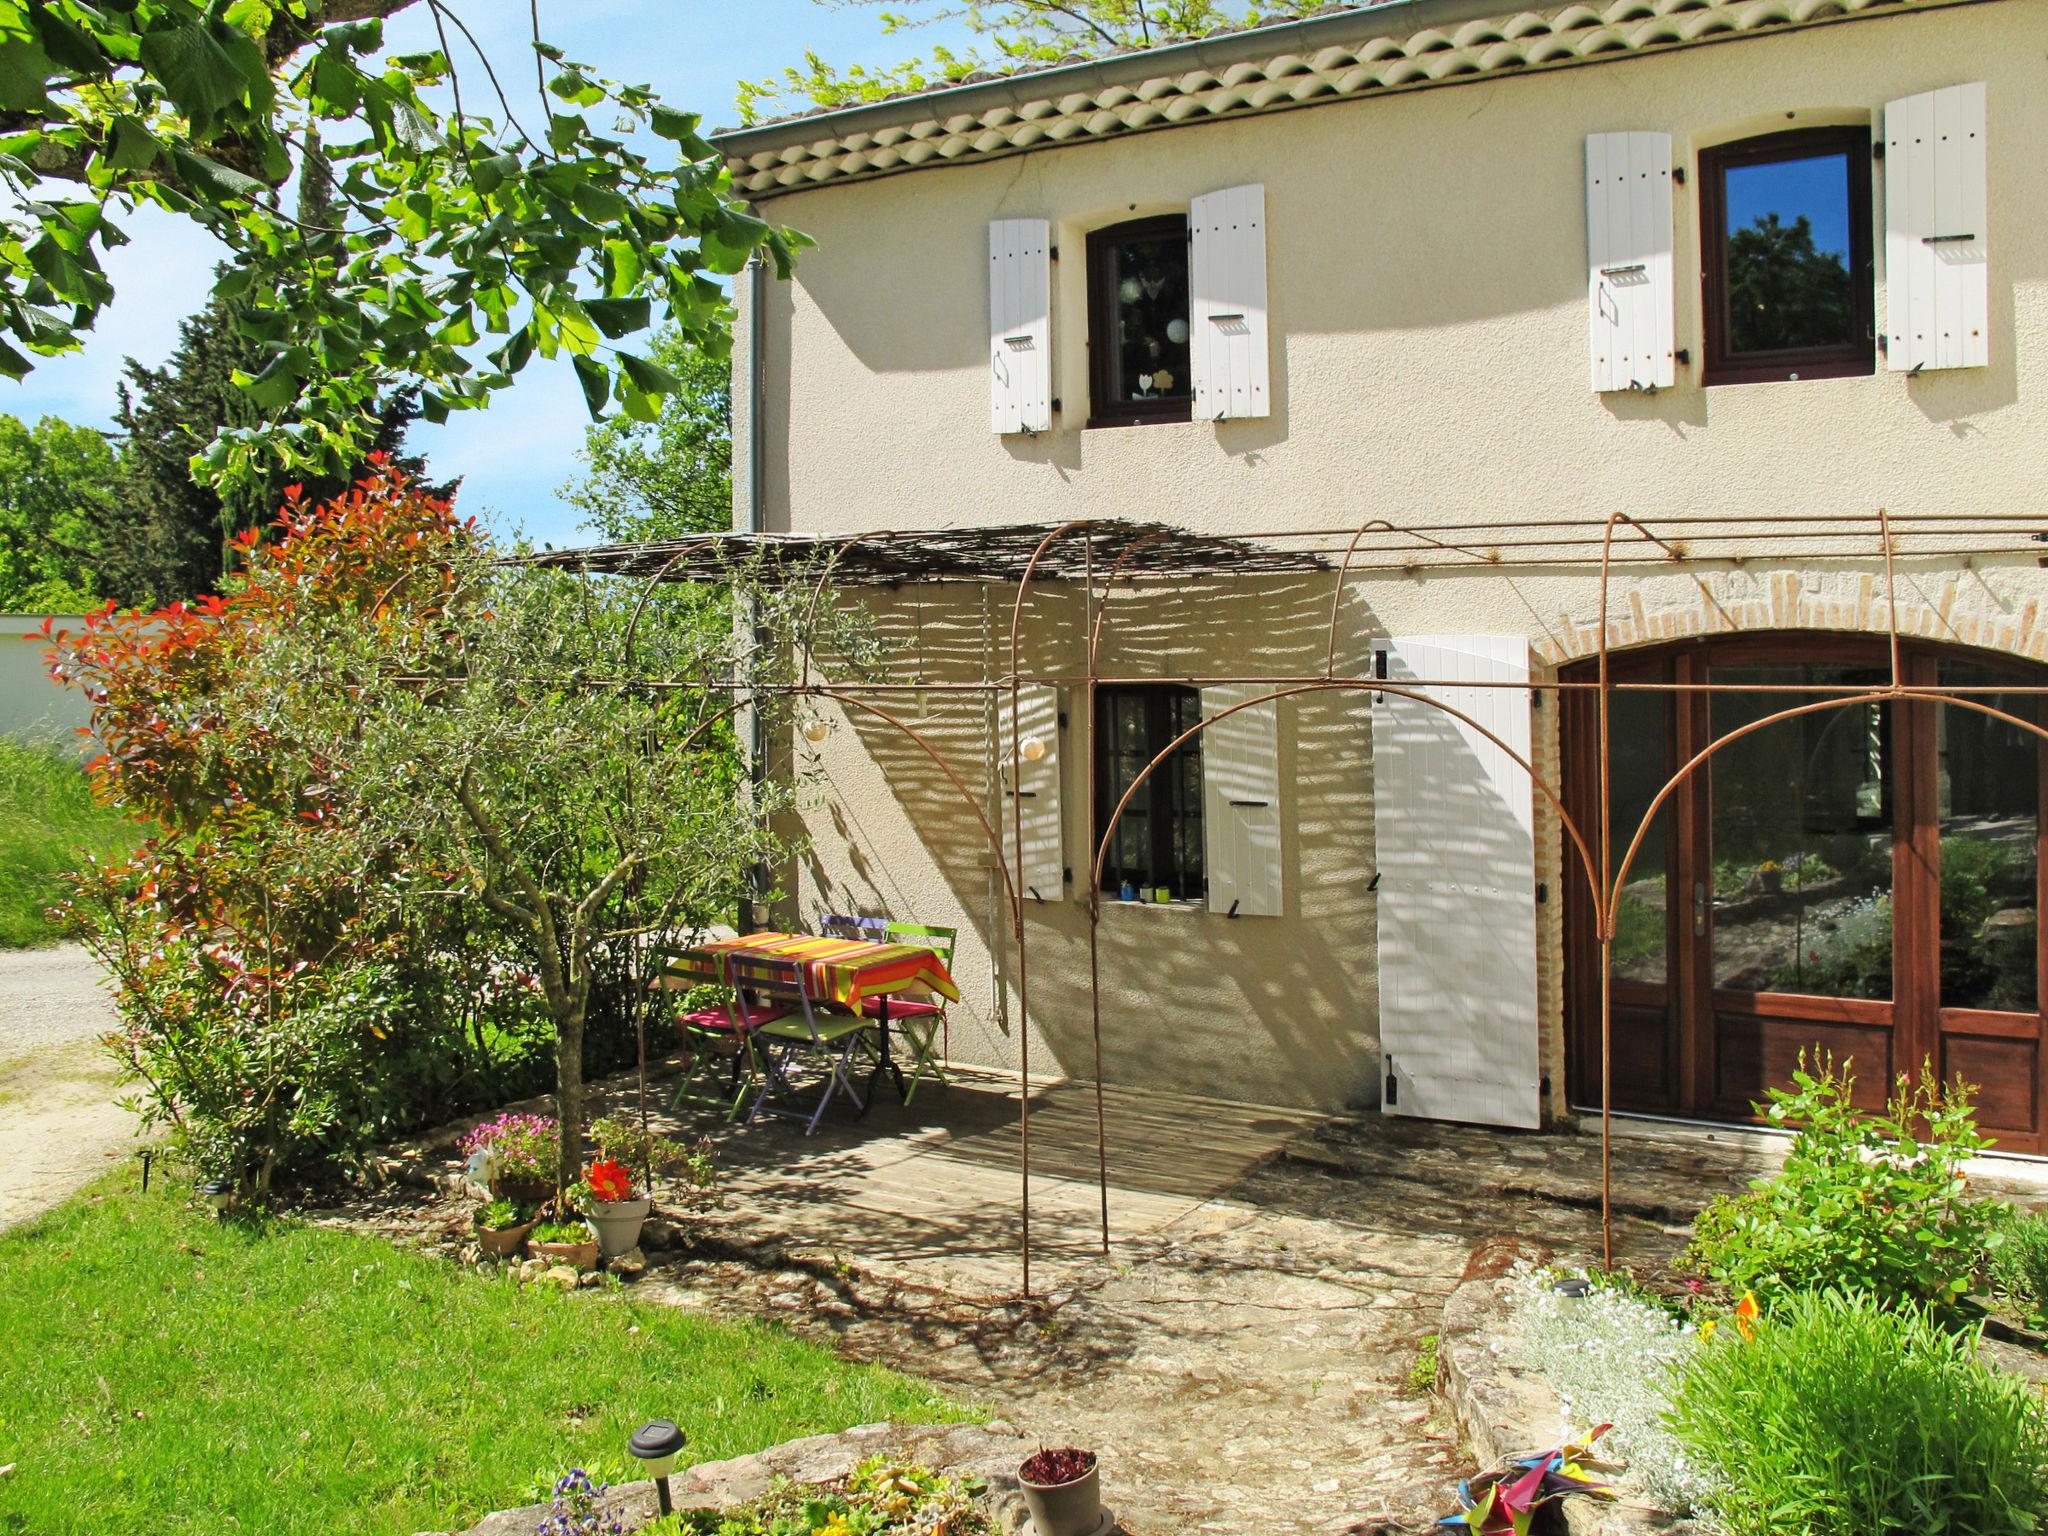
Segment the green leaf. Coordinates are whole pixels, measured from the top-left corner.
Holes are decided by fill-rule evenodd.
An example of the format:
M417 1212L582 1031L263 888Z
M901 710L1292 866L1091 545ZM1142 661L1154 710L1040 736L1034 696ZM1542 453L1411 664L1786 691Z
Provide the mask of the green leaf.
M292 368L289 353L281 353L270 361L260 373L252 377L238 370L233 375L235 383L244 390L257 405L266 411L277 411L295 399L299 391L299 381Z
M576 69L564 69L548 82L548 89L557 96L578 106L590 106L604 99L604 90Z
M224 300L236 298L247 292L255 275L254 268L244 265L226 267L214 284L212 291L214 297Z
M46 85L54 69L37 33L20 9L13 5L0 5L0 109L40 113L48 108Z
M771 227L760 219L734 211L727 211L707 224L700 238L700 247L709 266L718 273L735 273L741 270L756 248L766 241L771 233Z
M54 7L45 4L32 7L31 12L39 39L50 58L72 73L92 77L101 77L107 73L107 58L90 36Z
M644 394L656 396L678 392L682 387L682 381L677 375L661 365L630 353L622 353L618 355L623 370L635 388Z
M250 87L237 60L207 26L195 21L169 27L153 28L143 34L140 45L142 62L153 77L162 83L181 112L191 120L196 136L207 137L221 114L240 100Z
M481 157L470 161L470 172L480 191L489 194L498 191L508 179L516 175L521 167L517 156L510 153L500 153L487 157Z
M615 339L647 328L651 322L650 301L643 297L616 299L590 299L583 301L583 309L607 338Z
M241 198L253 200L266 191L264 184L256 179L192 151L173 145L166 148L172 165L187 185L212 193L217 198Z
M673 141L680 142L696 136L703 120L699 114L687 112L664 106L658 105L651 110L651 128L658 136Z
M609 398L610 378L608 371L601 364L586 356L577 355L572 360L585 397L590 416L594 420L600 420Z
M327 27L322 34L324 42L339 45L359 54L370 53L383 45L383 21L379 18L370 18Z
M33 367L26 356L10 347L6 342L0 340L0 376L17 380L26 377Z
M619 401L627 418L650 424L659 421L660 411L658 399L633 388L620 388Z
M159 156L160 146L143 122L134 116L124 114L114 118L107 159L114 168L125 171L143 170L154 164Z

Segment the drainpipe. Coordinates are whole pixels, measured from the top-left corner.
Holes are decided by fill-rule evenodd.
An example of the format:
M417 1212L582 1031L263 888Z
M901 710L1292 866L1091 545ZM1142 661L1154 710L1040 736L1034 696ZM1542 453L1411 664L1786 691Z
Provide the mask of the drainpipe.
M765 259L757 253L746 263L748 341L746 351L746 436L744 456L746 479L745 533L758 534L765 530L763 387L765 340L764 316L768 277ZM750 702L746 711L748 722L748 777L753 803L758 807L766 796L768 739L761 711ZM751 894L742 901L735 928L743 934L754 930L755 899ZM771 888L771 870L764 864L756 866L752 883L755 892L764 892ZM756 613L747 615L757 646L765 641Z

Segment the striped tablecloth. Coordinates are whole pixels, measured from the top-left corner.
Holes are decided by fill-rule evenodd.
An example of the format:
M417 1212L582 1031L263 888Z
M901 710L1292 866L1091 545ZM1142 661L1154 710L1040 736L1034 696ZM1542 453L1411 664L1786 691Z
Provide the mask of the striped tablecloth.
M713 940L667 956L660 985L673 989L722 981L721 957L737 956L740 977L746 978L745 956L755 954L803 961L806 986L812 998L857 1011L864 1000L922 989L958 1002L959 993L945 965L932 950L918 946L774 932L758 932L729 939Z

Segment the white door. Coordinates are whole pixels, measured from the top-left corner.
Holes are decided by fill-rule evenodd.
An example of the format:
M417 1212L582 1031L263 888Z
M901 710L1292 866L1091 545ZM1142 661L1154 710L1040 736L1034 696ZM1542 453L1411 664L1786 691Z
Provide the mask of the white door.
M1520 764L1469 724L1420 701L1381 695L1373 710L1374 825L1378 867L1377 922L1384 1112L1425 1118L1535 1128L1540 1114L1537 995L1533 784ZM1526 760L1531 736L1531 697L1524 684L1529 676L1527 639L1513 636L1431 636L1383 641L1389 682L1429 682L1417 691L1472 718Z

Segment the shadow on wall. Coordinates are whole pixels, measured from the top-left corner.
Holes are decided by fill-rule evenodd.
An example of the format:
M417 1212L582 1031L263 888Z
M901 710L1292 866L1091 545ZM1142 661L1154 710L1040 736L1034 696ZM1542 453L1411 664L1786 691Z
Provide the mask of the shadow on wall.
M1228 918L1202 910L1104 903L1099 937L1103 1065L1106 1080L1252 1101L1333 1109L1375 1102L1378 1068L1373 941L1371 765L1366 694L1333 693L1293 697L1279 705L1279 768L1285 796L1282 841L1285 916ZM825 904L933 920L900 907L910 892L943 888L963 922L963 947L992 951L1009 977L1007 919L993 900L987 835L971 809L916 744L880 720L853 711L848 722L879 782L850 773L835 784L829 816L812 816L814 835L841 843L812 850L808 874ZM1191 581L1123 588L1109 600L1102 674L1156 680L1319 672L1329 629L1330 578L1230 583ZM1085 891L1097 839L1082 687L1069 688L1061 750L1065 859L1072 877L1065 900L1028 903L1032 1025L1065 1073L1093 1075L1093 1036ZM968 680L1007 671L1010 588L876 604L883 627L915 641L894 681ZM933 692L904 712L998 819L993 783L996 706L987 695ZM1079 676L1085 671L1084 601L1078 590L1037 588L1027 608L1025 674ZM1365 605L1348 600L1339 656L1362 652ZM890 845L900 824L915 828L916 846Z

